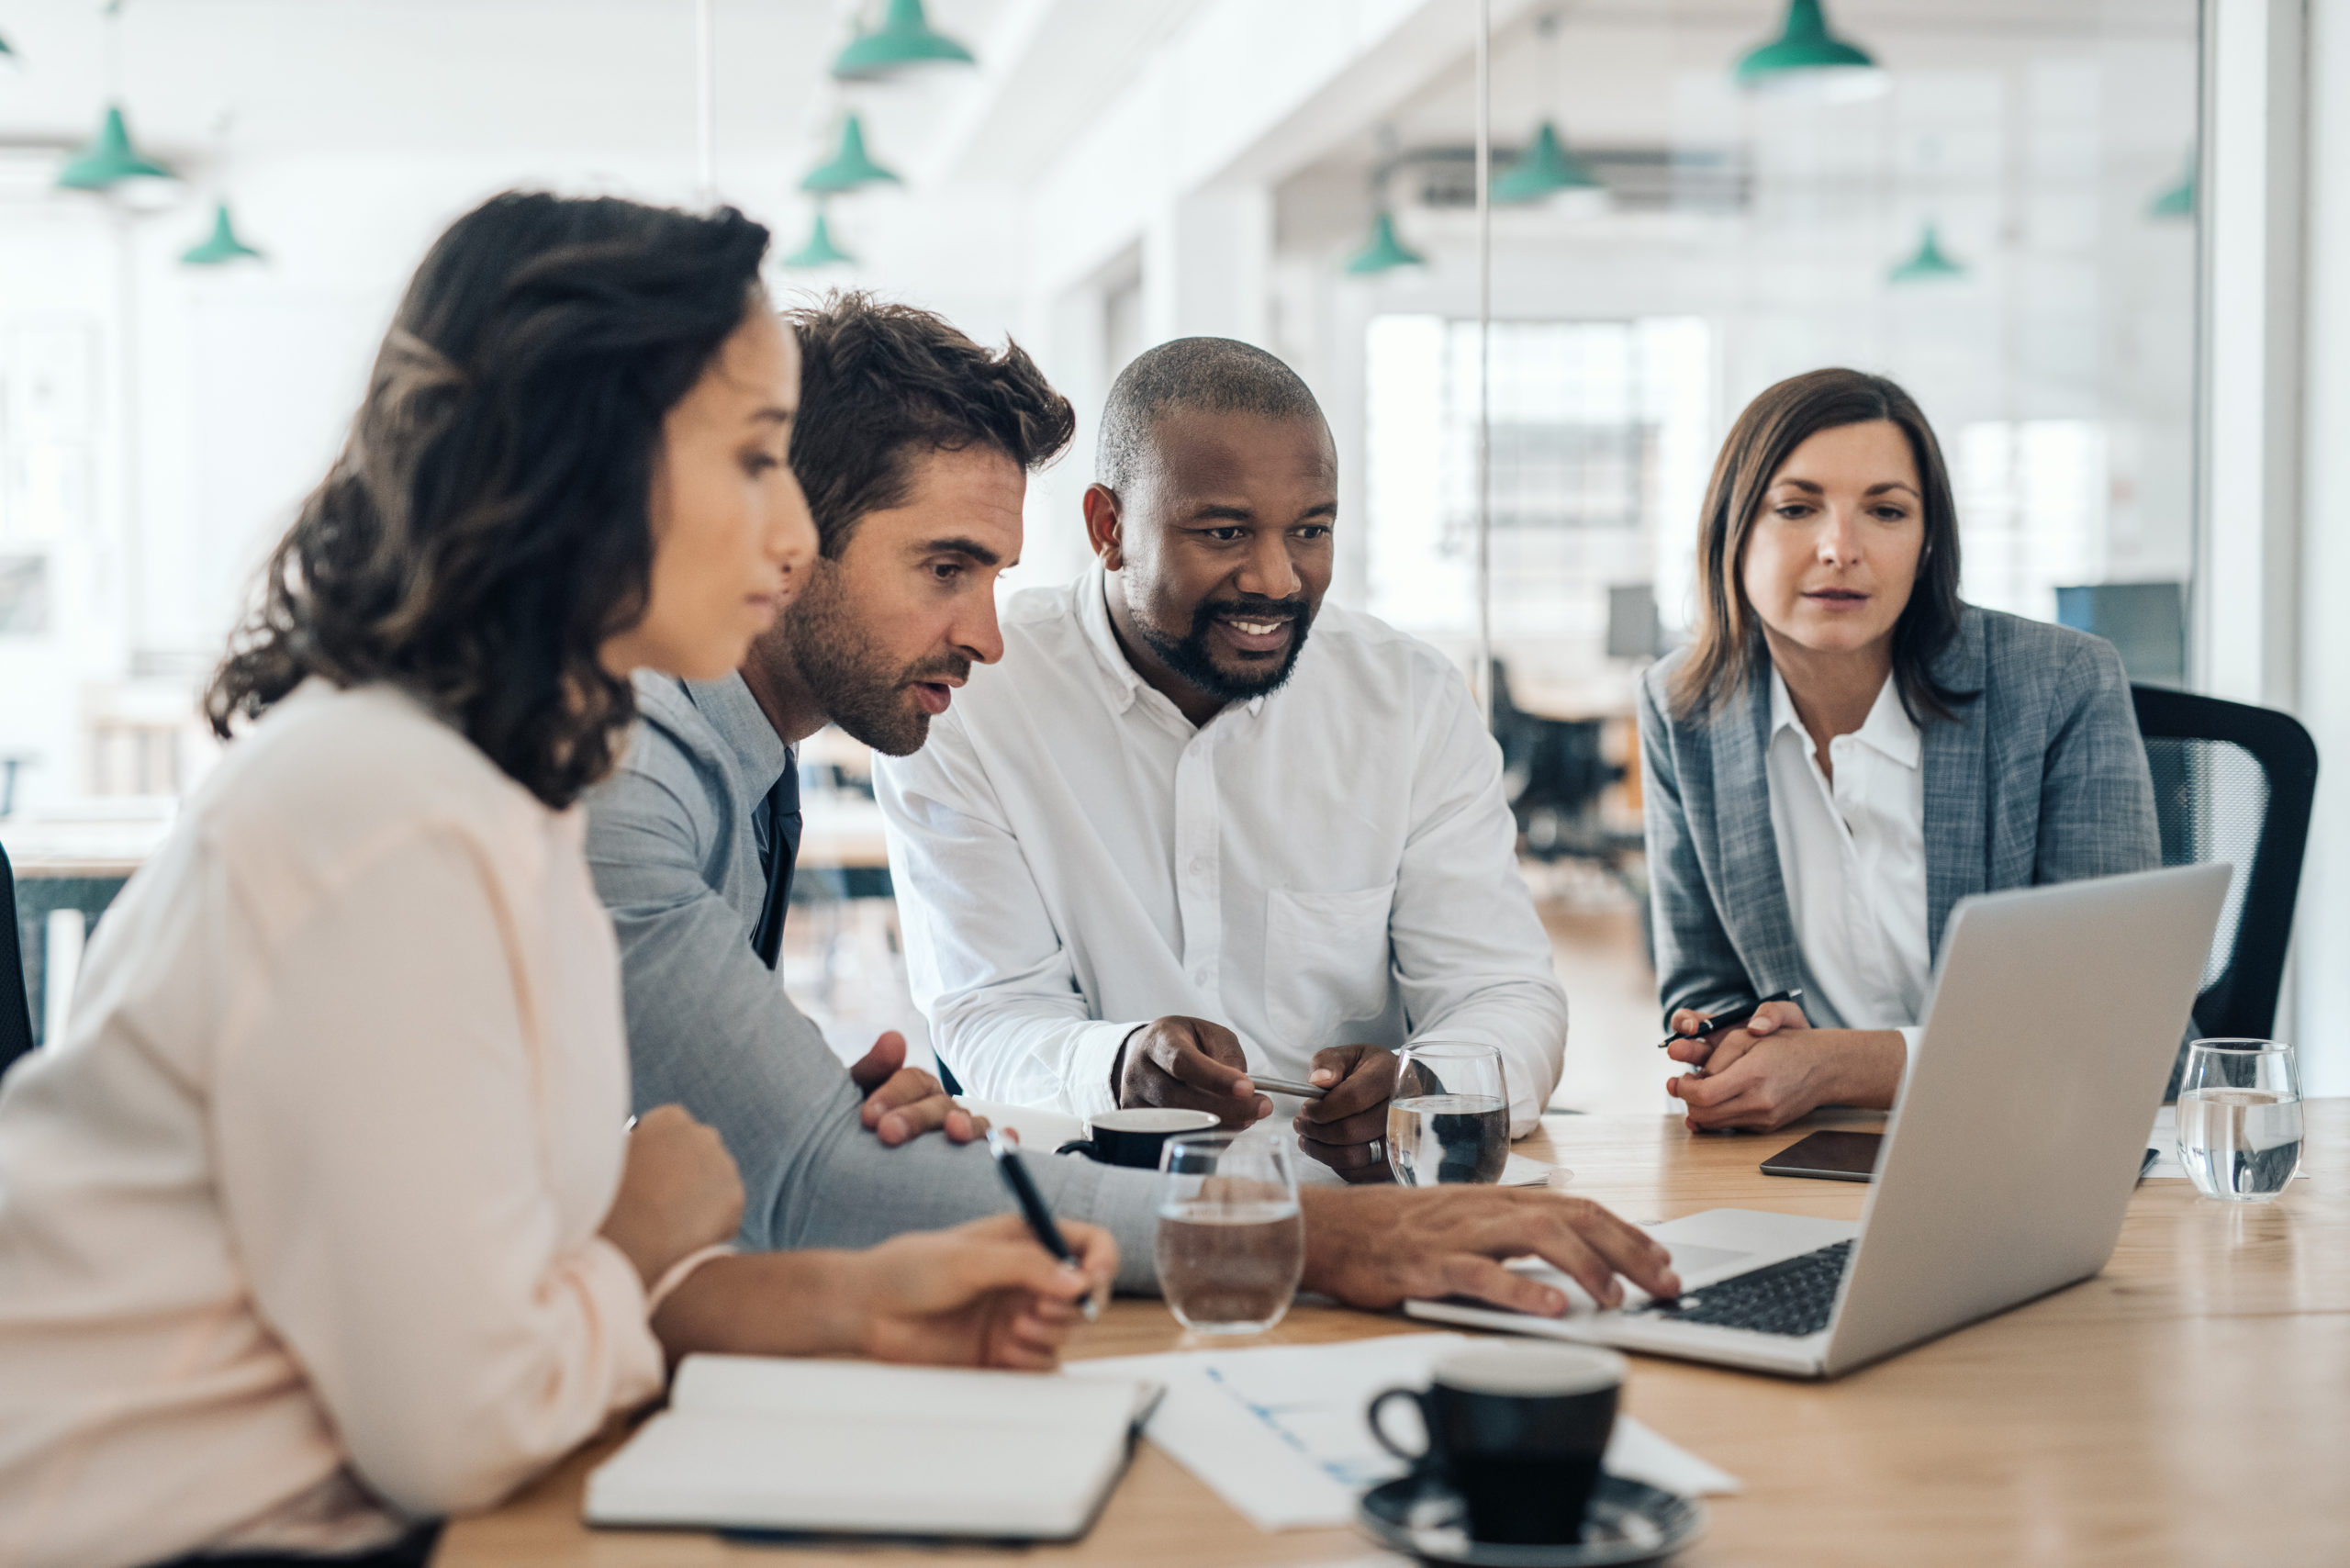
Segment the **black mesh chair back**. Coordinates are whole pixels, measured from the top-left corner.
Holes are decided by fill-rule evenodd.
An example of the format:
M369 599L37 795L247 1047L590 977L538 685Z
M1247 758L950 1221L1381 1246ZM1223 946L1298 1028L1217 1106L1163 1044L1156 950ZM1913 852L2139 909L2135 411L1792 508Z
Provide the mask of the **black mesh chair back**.
M1596 720L1564 721L1526 713L1515 705L1505 666L1498 660L1492 662L1492 732L1503 756L1503 790L1531 853L1546 860L1564 854L1600 855L1606 849L1595 817L1603 790L1622 777L1625 769L1606 760L1602 749L1602 722Z
M2132 695L2154 781L2165 866L2228 860L2236 869L2192 1014L2196 1030L2205 1036L2266 1038L2273 1028L2313 801L2317 767L2315 745L2301 724L2280 711L2163 688L2133 685Z
M23 962L13 869L4 849L0 849L0 1073L33 1048L34 1041Z

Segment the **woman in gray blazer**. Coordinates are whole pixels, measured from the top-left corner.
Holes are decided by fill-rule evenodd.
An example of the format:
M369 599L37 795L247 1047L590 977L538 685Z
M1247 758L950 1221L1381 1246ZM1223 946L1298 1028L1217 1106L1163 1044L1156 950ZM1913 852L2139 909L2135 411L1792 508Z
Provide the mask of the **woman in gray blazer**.
M1673 1044L1670 1055L1697 1070L1670 1082L1695 1128L1777 1127L1824 1103L1889 1107L1903 1082L1942 930L1956 901L1971 893L2148 868L2160 861L2152 783L2124 674L2113 647L2092 635L1963 604L1955 506L1939 443L1911 398L1885 378L1831 368L1778 383L1743 411L1717 461L1701 522L1695 640L1649 670L1640 690L1646 824L1661 999L1673 1034L1778 994L1747 1027Z

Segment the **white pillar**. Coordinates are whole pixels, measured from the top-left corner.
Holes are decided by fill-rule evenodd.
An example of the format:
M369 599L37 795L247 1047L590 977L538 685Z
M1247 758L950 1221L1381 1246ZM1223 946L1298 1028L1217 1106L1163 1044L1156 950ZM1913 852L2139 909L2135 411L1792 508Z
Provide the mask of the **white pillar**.
M2323 1031L2296 1042L2302 1047L2306 1092L2350 1094L2350 1027L2342 1024L2341 978L2350 948L2350 0L2310 0L2306 57L2309 110L2305 414L2307 459L2303 483L2299 715L2313 734L2321 760L2317 799L2299 908L2294 980L2299 995L2298 1024Z
M2303 95L2302 0L2215 0L2206 8L2206 133L2200 189L2208 214L2204 228L2205 498L2197 611L2197 685L2212 694L2248 702L2290 707L2296 695L2300 545Z

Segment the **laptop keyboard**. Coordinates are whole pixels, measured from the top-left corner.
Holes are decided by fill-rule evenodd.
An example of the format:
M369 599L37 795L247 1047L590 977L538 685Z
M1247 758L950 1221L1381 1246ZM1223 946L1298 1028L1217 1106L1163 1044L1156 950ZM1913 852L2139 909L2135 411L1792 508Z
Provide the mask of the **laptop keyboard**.
M1705 1324L1799 1338L1825 1329L1830 1322L1839 1284L1851 1260L1852 1240L1846 1240L1787 1260L1730 1277L1668 1302L1653 1303L1638 1310L1676 1322Z

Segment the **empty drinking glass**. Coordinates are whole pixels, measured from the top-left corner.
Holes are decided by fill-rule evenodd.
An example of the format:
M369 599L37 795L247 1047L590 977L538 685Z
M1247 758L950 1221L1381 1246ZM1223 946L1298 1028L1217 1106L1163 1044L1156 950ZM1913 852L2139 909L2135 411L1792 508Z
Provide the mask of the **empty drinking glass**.
M2232 1202L2264 1203L2279 1196L2300 1168L2304 1116L2294 1050L2288 1043L2255 1039L2199 1039L2192 1042L2176 1110L2178 1155L2186 1170L2201 1194Z
M1508 1160L1509 1100L1499 1048L1483 1042L1427 1037L1406 1046L1400 1055L1395 1089L1389 1104L1387 1140L1389 1163L1398 1183L1416 1186L1498 1182Z
M1161 1151L1156 1260L1161 1288L1171 1310L1187 1329L1211 1334L1250 1334L1271 1328L1287 1313L1302 1272L1304 1235L1291 1151L1274 1137L1217 1132L1169 1137Z

